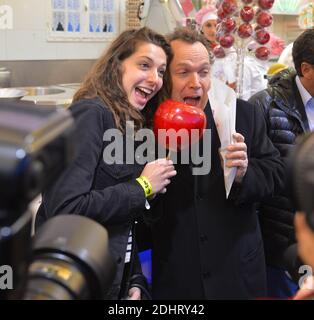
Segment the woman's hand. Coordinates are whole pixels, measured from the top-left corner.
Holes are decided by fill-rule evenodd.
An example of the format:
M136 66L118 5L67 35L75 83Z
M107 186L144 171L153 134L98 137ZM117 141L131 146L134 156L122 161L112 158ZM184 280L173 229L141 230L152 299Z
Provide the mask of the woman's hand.
M161 193L165 193L166 191L166 186L170 183L170 179L177 173L173 165L173 164L172 160L164 159L158 159L156 160L151 162L147 164L142 172L141 175L146 177L149 181L152 186L153 192L154 194Z

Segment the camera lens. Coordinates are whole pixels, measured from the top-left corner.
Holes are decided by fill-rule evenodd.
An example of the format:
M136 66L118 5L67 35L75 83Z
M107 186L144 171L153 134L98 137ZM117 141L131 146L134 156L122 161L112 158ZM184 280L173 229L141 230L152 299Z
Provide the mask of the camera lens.
M45 299L54 300L102 299L111 285L115 271L115 265L109 254L108 241L108 236L106 230L99 224L94 221L82 216L74 215L61 215L47 221L39 230L34 239L33 254L32 262L29 267L27 289L24 299L41 300Z

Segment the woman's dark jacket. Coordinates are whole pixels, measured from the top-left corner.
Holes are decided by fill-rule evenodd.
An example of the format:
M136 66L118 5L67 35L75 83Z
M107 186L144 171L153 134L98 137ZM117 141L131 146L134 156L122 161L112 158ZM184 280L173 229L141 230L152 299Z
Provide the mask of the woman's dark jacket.
M105 131L116 127L115 126L112 114L99 98L82 100L73 104L70 109L75 121L76 126L74 139L76 150L76 154L74 160L51 188L43 193L43 201L36 216L36 228L49 218L61 214L75 214L87 216L103 225L108 230L110 251L117 265L117 270L112 287L108 293L107 298L114 299L118 298L123 274L125 257L129 233L137 216L142 213L145 208L145 197L143 189L135 179L143 169L143 165L133 164L106 164L103 158L104 149L110 142L103 139ZM141 273L138 258L134 267L133 274ZM122 145L125 149L125 138Z

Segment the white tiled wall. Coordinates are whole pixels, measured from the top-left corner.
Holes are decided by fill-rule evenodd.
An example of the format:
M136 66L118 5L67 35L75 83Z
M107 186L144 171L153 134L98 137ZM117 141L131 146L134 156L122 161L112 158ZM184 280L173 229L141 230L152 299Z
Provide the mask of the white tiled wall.
M56 48L54 43L46 42L46 36L44 32L36 30L10 30L6 31L7 35L6 46L6 54L7 60L39 60L56 59Z
M49 10L50 0L0 0L0 5L8 5L12 7L13 11L13 30L0 30L0 60L47 60L70 59L96 59L108 44L108 41L96 42L51 42L47 41L47 29L49 18ZM125 0L115 0L119 2L120 30L124 29L125 21Z
M95 57L99 57L100 53L107 47L108 43L100 42L87 42L82 45L82 43L66 43L62 42L64 43L58 43L54 44L56 51L56 59L82 59L83 56L85 60L86 59L95 59Z

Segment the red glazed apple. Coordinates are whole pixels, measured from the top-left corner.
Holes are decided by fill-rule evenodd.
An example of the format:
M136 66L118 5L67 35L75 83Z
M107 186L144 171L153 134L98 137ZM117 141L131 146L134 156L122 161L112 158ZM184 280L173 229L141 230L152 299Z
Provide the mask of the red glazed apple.
M224 58L226 55L224 50L222 46L220 45L216 45L218 46L215 46L213 50L213 55L214 53L215 57L220 58Z
M230 17L228 17L224 19L221 23L221 27L226 33L230 33L231 32L236 28L236 23L234 19Z
M232 46L234 42L234 37L232 35L228 34L221 36L219 40L220 45L224 48L228 48L232 47Z
M245 22L249 22L253 20L254 16L254 9L252 7L248 6L244 6L241 10L240 13L241 19Z
M239 37L245 39L245 38L249 38L253 33L253 29L251 25L252 24L246 23L244 23L240 25L238 29L238 33Z
M198 141L202 136L206 127L206 116L202 109L196 107L187 105L183 103L168 99L159 105L154 117L154 132L158 142L168 149L174 151L181 150ZM193 129L197 129L197 136L191 133ZM171 130L165 135L165 130ZM183 132L184 134L179 134Z
M220 20L222 20L228 16L228 14L226 14L222 8L221 6L217 11L217 15Z
M270 36L269 32L264 29L260 28L262 29L257 30L255 34L255 35L254 39L255 37L256 42L258 42L258 43L263 45L269 42L270 38Z
M226 15L230 15L234 13L237 9L237 0L224 0L221 5L221 7Z
M258 5L261 9L266 10L268 10L272 8L274 3L274 0L258 0Z
M270 55L270 51L267 47L263 46L260 47L256 49L255 54L256 58L257 58L261 60L268 60L268 59Z
M259 13L256 18L256 22L257 22L259 26L264 27L268 27L272 24L273 18L271 14L267 12L263 11Z

